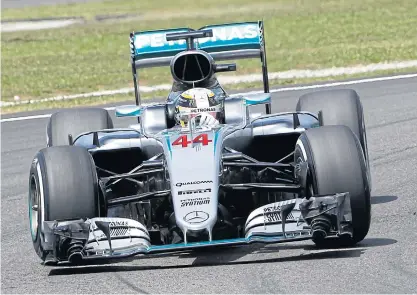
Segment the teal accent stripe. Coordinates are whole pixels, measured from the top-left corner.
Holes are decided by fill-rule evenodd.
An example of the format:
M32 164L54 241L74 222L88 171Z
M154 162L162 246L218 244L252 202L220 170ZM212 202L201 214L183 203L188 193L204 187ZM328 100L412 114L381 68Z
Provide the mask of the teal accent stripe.
M271 101L271 97L266 97L265 99L261 100L257 100L255 99L251 100L250 98L246 98L245 100L245 104L248 105L254 105L267 103Z
M165 136L166 141L168 149L170 153L170 157L172 158L172 147L171 145L169 136Z
M304 240L311 239L311 236L308 232L304 231L304 233L295 237L290 238L286 238L282 235L273 235L263 236L255 235L245 238L228 239L208 241L195 242L187 243L170 244L164 245L155 245L148 247L144 245L138 248L135 248L123 250L119 250L112 255L115 257L120 257L139 254L165 253L165 251L169 252L171 250L188 250L195 249L201 247L207 247L223 245L243 245L252 243L256 242L263 243L271 243L288 242Z
M149 247L148 252L151 252L157 250L162 250L166 249L166 250L178 248L188 247L192 248L198 246L211 245L215 246L216 245L228 244L239 243L243 243L248 242L248 239L242 238L238 238L236 239L229 239L209 241L195 242L185 244L183 243L176 244L172 244L153 246Z
M116 111L116 116L119 117L125 117L140 116L141 114L141 110L134 110L131 112L120 112Z
M119 258L128 257L140 254L145 254L166 253L172 251L185 251L200 248L223 245L227 245L231 246L236 245L246 245L252 243L276 243L291 242L311 239L312 237L310 232L306 230L302 230L295 236L287 238L281 234L277 235L271 234L261 235L255 234L249 237L245 238L228 239L209 241L193 242L185 244L185 243L161 245L155 245L151 246L141 245L133 248L116 250L111 256L107 254L87 257L84 259L89 259L102 258L106 259L111 258Z
M217 143L219 132L220 131L215 131L214 138L214 154L216 153Z

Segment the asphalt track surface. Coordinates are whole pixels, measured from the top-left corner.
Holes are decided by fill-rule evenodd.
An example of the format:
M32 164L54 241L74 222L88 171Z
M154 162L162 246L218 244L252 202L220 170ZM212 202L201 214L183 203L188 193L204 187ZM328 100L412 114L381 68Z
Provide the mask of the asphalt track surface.
M138 257L132 261L110 265L86 266L75 268L52 268L42 266L33 249L30 237L27 206L28 172L32 158L37 151L45 146L45 134L46 118L2 123L1 181L1 209L2 227L1 240L2 278L1 293L210 293L415 293L417 289L417 173L415 168L417 164L417 78L342 86L333 88L353 88L360 94L364 107L373 180L372 211L372 222L370 232L363 242L352 248L317 250L310 241L283 244L247 246L198 254L191 253ZM303 93L316 90L277 92L273 97L273 112L295 110L297 99ZM128 120L114 119L117 127L127 126Z

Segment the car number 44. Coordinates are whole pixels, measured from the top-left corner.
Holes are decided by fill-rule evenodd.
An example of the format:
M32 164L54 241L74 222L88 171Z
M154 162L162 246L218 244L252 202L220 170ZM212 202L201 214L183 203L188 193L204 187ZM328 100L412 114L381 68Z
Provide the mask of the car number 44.
M179 146L183 148L189 147L187 146L190 144L194 144L199 143L204 146L206 146L213 141L208 139L208 134L200 134L190 140L189 139L187 135L182 135L175 140L172 144L172 146Z

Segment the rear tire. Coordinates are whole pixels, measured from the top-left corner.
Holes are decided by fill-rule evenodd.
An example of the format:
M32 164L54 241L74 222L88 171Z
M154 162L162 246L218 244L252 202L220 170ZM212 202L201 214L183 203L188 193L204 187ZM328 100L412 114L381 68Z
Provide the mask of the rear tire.
M69 145L68 135L71 134L74 139L80 134L85 132L104 129L113 129L113 122L107 110L99 108L81 108L79 109L71 109L65 110L52 114L47 126L47 147L56 146Z
M309 167L309 172L307 184L308 197L314 195L322 195L349 192L352 214L353 238L344 238L320 240L312 240L319 246L350 246L355 244L364 239L369 230L371 218L371 212L370 193L366 171L365 160L360 145L359 140L347 126L338 125L340 126L327 126L306 130L305 133L301 134L296 144L294 159L296 163L303 162L307 162Z
M64 146L62 147L52 147L43 149L38 152L31 164L29 180L29 217L32 240L35 250L39 257L44 261L48 253L43 250L41 240L43 240L42 227L43 221L50 221L62 219L67 219L90 218L97 217L99 213L98 183L95 166L92 158L88 151L82 147L70 146Z

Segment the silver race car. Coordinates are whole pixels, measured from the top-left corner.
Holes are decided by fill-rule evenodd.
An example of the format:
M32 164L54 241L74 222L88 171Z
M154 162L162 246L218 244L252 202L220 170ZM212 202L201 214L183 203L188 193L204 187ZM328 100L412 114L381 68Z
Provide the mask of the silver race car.
M136 104L115 108L116 117L132 117L133 123L126 128L115 128L106 109L90 108L64 110L53 114L47 126L47 147L38 152L32 162L29 178L29 206L30 229L35 250L45 265L56 265L61 262L75 264L102 259L120 259L136 255L255 243L280 243L311 239L317 246L351 246L364 239L370 227L371 213L370 195L371 183L363 110L358 94L351 89L319 91L300 96L294 112L271 113L263 21L207 26L197 30L186 28L130 33L131 58ZM264 93L241 96L227 94L216 78L216 73L236 70L236 64L218 64L222 60L235 60L244 58L261 58ZM142 105L139 90L137 69L156 66L169 66L174 80L172 89L164 103Z

